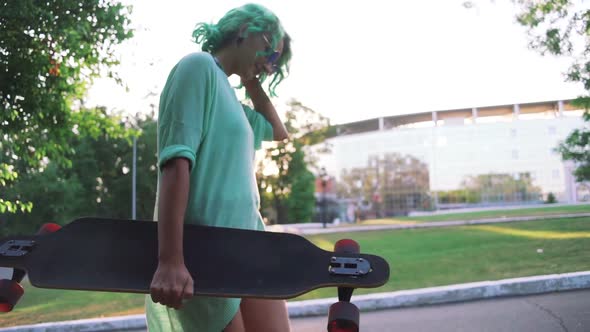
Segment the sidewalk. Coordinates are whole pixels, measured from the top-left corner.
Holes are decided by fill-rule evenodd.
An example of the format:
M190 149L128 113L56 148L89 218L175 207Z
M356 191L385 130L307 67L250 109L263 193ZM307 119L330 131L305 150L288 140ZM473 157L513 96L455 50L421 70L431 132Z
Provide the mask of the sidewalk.
M469 301L501 297L529 295L590 288L590 271L569 273L479 282L392 292L353 296L352 301L362 311L369 311ZM12 327L0 329L0 332L90 331L97 331L110 332L126 330L146 330L145 315L140 314L113 318L100 318ZM327 315L329 306L337 301L337 297L314 300L288 302L289 314L291 318Z
M539 220L572 218L590 217L590 213L579 213L575 214L566 214L543 216L506 217L498 218L477 219L469 220L444 221L436 222L416 222L410 221L397 224L387 225L366 225L344 224L339 225L327 224L327 228L322 228L322 224L301 224L277 225L267 226L267 230L278 232L288 232L303 235L328 234L328 233L349 232L389 230L395 230L425 228L448 227L486 224L504 223Z

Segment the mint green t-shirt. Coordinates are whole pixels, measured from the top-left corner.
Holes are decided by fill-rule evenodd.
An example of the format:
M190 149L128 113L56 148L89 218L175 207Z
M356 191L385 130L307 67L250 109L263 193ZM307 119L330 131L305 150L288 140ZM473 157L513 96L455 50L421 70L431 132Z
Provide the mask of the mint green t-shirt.
M259 196L256 183L254 165L255 150L260 148L262 140L272 140L273 134L272 126L262 115L240 103L225 74L209 53L192 53L185 57L172 69L160 97L158 125L158 167L171 159L181 157L190 160L190 188L184 223L258 230L264 230L259 208ZM154 303L148 295L146 301L146 313L149 331L221 331L233 318L239 307L240 299L196 297L185 303L180 311ZM158 192L154 219L157 219Z

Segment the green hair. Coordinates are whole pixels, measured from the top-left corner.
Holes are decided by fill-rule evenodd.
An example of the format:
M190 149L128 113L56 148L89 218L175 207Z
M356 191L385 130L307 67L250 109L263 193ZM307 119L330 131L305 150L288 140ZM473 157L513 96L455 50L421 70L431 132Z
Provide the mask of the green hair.
M248 4L233 9L226 13L216 24L198 23L192 34L194 40L197 44L201 44L201 50L213 54L230 44L238 37L238 32L243 25L247 25L246 33L266 33L270 34L272 48L275 50L280 40L283 40L284 45L282 54L276 63L278 69L274 73L269 75L262 73L259 78L261 83L270 77L269 92L271 96L276 96L275 90L278 85L289 74L289 63L292 56L291 45L291 39L282 26L277 16L265 7L257 4Z

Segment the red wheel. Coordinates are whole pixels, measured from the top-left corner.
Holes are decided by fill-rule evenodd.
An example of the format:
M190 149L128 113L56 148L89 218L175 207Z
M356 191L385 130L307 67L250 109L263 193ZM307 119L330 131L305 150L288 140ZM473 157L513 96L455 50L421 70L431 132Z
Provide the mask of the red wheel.
M24 293L24 289L22 287L18 282L11 280L2 279L0 282L0 312L10 312L14 307Z
M358 326L353 323L349 321L338 320L336 321L331 321L328 326L328 332L358 332L359 330Z
M353 304L349 302L340 301L332 305L329 310L329 317L328 332L359 332L359 326L360 314L358 308Z
M37 233L37 235L44 235L46 234L55 232L62 228L61 227L61 226L55 223L47 223L43 224Z
M336 252L345 253L360 253L360 245L355 241L351 239L342 239L338 241L337 241L334 247L334 251Z

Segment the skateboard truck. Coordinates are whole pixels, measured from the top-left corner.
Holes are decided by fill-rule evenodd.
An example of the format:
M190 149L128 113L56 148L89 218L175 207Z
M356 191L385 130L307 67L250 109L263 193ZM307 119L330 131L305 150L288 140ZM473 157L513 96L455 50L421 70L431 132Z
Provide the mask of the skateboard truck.
M3 244L0 248L0 256L9 257L18 257L23 256L31 251L35 244L35 241L31 240L9 240Z
M338 275L359 276L368 274L371 270L371 266L369 262L365 259L361 258L341 257L332 257L330 264L329 271L331 274Z
M24 278L26 274L25 270L18 268L13 268L11 279L4 279L0 278L0 312L9 312L12 310L24 293L24 290L20 283ZM0 257L21 257L31 252L36 243L34 240L9 240L3 243L0 243ZM37 235L43 235L57 231L60 227L58 224L46 223L41 227L37 233ZM8 259L10 262L12 259Z
M359 327L360 315L359 310L355 305L350 302L354 288L348 287L338 287L338 297L339 301L330 306L328 318L329 322L327 328L328 332L359 332ZM370 262L362 258L346 257L332 256L329 270L331 274L342 275L347 275L356 277L368 274L371 270ZM349 239L342 239L335 244L334 251L335 254L360 254L360 246L356 241Z
M20 283L24 277L26 272L20 269L4 267L2 268L4 276L0 278L0 312L8 312L12 310L24 293L24 290ZM8 240L0 245L0 257L21 257L29 253L35 244L34 240ZM9 275L5 275L7 271Z

